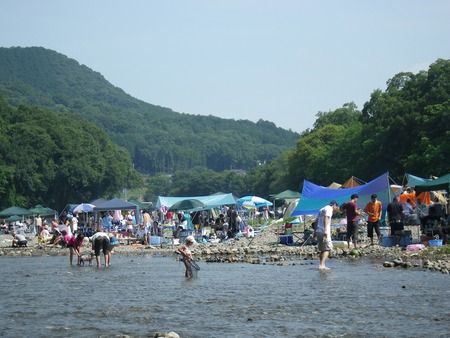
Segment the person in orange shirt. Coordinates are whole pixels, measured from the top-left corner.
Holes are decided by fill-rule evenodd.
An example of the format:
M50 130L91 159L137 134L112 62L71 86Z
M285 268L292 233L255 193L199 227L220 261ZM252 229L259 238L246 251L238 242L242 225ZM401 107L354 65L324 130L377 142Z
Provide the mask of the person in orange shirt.
M367 228L368 236L371 240L371 245L374 245L373 239L373 235L374 229L376 233L378 238L379 243L381 239L380 226L380 222L382 211L382 203L377 200L377 195L372 193L371 197L371 201L367 203L364 210L368 215L368 219Z

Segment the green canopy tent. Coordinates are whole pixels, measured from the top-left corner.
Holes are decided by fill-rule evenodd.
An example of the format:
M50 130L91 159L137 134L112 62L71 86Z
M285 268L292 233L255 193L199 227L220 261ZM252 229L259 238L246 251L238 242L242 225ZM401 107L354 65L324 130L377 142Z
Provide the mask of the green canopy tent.
M30 211L33 215L37 215L46 216L55 215L57 212L54 210L50 208L44 207L41 205L36 205L34 208L30 209Z
M300 192L290 190L286 190L277 194L271 194L270 197L272 197L274 199L296 199L300 198L301 195Z
M129 200L128 202L136 205L141 210L145 210L150 208L151 207L149 203L146 204L136 200Z
M21 221L22 219L22 217L17 215L13 215L9 217L6 220L6 222L14 222Z
M286 203L288 206L293 204L294 203L296 207L296 201L298 204L298 200L301 196L301 193L296 191L289 190L285 190L277 194L271 194L270 197L273 198L274 202L273 203L273 207L274 217L276 217L276 200L280 200L285 199Z
M172 212L181 211L190 211L201 210L206 207L206 204L201 201L197 199L185 199L177 202L172 205L168 210Z
M13 207L10 207L1 211L0 212L0 218L6 218L15 215L20 216L31 215L32 213L32 212L24 208L19 207L15 206L11 206Z

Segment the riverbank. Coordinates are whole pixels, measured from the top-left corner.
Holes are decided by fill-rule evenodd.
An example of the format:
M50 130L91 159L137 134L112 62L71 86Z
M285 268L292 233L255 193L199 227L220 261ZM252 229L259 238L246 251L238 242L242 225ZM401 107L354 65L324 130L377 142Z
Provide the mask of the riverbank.
M195 245L193 252L196 260L208 262L228 263L243 262L253 264L277 264L281 265L288 264L293 261L306 260L304 261L318 260L317 246L311 245L288 245L280 244L274 227L267 227L254 238L241 238L226 242L199 244ZM334 249L330 254L330 259L358 259L365 258L382 260L386 268L391 267L421 269L426 269L432 271L438 271L444 274L450 274L450 245L438 247L427 247L422 250L414 251L409 251L401 247L385 247L378 245L372 245L362 242L357 251L347 249L345 245L336 245ZM63 255L68 254L68 249L60 246L48 247L37 245L37 238L30 238L28 248L11 248L12 239L11 235L0 235L0 256L22 256ZM113 255L163 255L177 257L176 252L177 246L167 244L146 246L140 245L124 245L117 246L113 251ZM91 245L86 240L83 249L84 253L90 251Z

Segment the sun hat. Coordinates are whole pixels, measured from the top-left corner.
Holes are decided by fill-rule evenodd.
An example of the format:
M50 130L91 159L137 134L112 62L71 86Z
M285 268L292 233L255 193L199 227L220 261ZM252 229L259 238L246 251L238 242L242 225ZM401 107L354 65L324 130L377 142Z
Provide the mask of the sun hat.
M196 242L194 237L192 236L187 236L186 238L186 242L194 243Z

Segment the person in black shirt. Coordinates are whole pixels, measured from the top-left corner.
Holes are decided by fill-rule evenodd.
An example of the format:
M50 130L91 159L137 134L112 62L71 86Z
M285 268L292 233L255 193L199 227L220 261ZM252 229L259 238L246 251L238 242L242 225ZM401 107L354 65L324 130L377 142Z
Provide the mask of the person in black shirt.
M388 221L387 221L390 226L391 230L391 235L396 237L396 244L399 244L400 239L402 235L397 235L397 231L403 231L404 229L405 219L403 211L403 204L399 201L398 197L394 197L393 201L387 205L387 217Z

